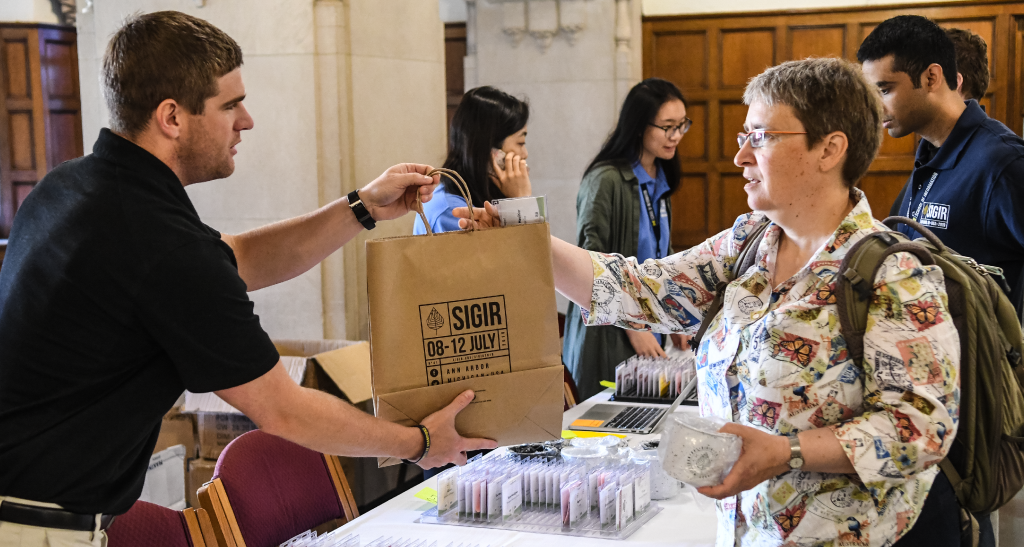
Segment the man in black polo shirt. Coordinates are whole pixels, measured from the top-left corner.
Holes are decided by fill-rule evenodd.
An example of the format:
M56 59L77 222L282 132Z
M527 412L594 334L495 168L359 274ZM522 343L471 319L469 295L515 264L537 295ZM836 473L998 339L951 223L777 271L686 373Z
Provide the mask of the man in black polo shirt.
M899 138L915 133L921 137L913 171L899 202L893 208L896 214L912 218L935 233L950 248L986 264L1003 268L1008 285L1010 299L1020 314L1024 292L1024 181L1024 142L1003 124L988 117L975 100L963 101L957 91L957 69L954 45L942 28L928 19L918 16L898 16L882 23L871 32L859 48L858 57L866 77L877 84L882 94L885 113L884 125L892 137ZM981 527L981 546L994 546L994 536L989 515L976 515ZM915 230L902 225L899 230L913 238L922 237Z
M916 132L921 138L908 188L895 208L900 215L913 218L931 230L948 246L985 264L1002 268L1010 289L1009 295L1019 314L1022 309L1024 257L1024 195L1024 141L1003 124L988 117L975 100L963 101L957 92L957 76L954 45L944 31L932 21L920 16L899 16L881 23L864 41L857 54L866 76L877 84L882 93L886 119L884 124L891 136L898 139ZM910 228L900 227L910 237L921 237Z
M242 55L237 43L210 23L173 11L132 17L114 34L104 59L103 75L112 128L102 130L91 155L59 165L30 194L16 217L0 279L0 545L103 545L110 516L126 512L138 498L163 415L184 390L215 393L250 417L264 430L320 452L354 456L397 456L430 467L465 460L465 451L495 447L494 441L462 438L453 427L456 414L472 400L472 392L463 393L449 406L422 421L427 430L380 421L327 394L299 387L288 376L246 293L293 278L309 269L375 221L406 215L419 193L425 202L436 185L426 165L396 165L361 190L309 214L238 235L221 234L201 222L183 186L230 176L241 133L254 125L243 104Z

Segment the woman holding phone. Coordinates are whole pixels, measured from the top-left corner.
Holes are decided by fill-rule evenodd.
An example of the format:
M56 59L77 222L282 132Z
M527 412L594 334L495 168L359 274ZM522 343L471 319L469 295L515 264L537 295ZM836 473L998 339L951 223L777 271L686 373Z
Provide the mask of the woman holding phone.
M637 257L639 261L663 258L671 254L670 238L671 196L680 183L680 168L677 147L692 123L687 116L685 99L674 83L651 77L634 86L625 99L616 127L586 171L577 196L577 245L586 250ZM626 330L615 326L584 326L577 304L569 304L563 350L563 360L570 370L583 398L587 398L602 390L600 380L615 380L615 366L633 355L664 356L664 335L645 331ZM676 334L675 343L679 346L683 338Z
M526 147L527 123L529 116L529 107L527 103L493 87L483 86L467 91L454 115L449 130L448 154L443 166L459 173L468 184L470 197L475 207L482 207L484 203L496 199L531 196L531 187L526 160L528 155ZM459 229L458 220L452 214L453 209L467 205L460 191L445 180L437 187L432 200L424 204L424 213L433 232L455 231ZM427 233L421 218L416 217L413 234L419 235Z

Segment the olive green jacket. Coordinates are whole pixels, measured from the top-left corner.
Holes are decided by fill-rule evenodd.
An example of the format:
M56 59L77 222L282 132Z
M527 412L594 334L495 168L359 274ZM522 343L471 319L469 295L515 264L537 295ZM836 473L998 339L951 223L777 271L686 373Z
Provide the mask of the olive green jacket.
M637 177L629 166L620 167L606 164L593 169L584 176L577 197L577 246L587 250L619 254L632 258L637 254L641 205ZM624 330L613 326L584 326L579 307L570 303L566 320L563 347L563 361L571 372L583 400L603 390L599 383L602 380L615 381L615 366L635 354ZM671 219L671 200L666 200L669 218Z

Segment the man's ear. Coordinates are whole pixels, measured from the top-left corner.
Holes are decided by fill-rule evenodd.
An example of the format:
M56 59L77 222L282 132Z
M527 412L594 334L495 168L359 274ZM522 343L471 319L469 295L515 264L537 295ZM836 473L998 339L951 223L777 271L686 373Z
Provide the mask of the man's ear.
M828 172L837 167L841 167L845 160L849 144L847 136L842 131L835 131L825 136L823 140L824 144L819 160L819 167L822 172Z
M947 86L944 75L943 70L939 64L933 63L927 67L921 76L921 85L931 91L935 91L941 86Z
M175 140L180 136L185 119L183 107L173 99L165 99L156 108L151 118L151 124L163 137Z

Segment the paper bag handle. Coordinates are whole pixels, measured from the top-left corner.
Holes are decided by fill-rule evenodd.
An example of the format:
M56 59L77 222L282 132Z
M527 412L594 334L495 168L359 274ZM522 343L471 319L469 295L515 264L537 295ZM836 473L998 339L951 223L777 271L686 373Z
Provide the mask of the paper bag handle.
M454 183L454 185L465 199L470 215L471 229L475 231L475 215L472 202L469 193L468 185L460 175L456 171L445 168L436 168L425 175L431 177L436 174L445 176ZM432 229L424 213L419 193L418 191L416 194L416 212L419 216L425 227L427 235L433 235Z

